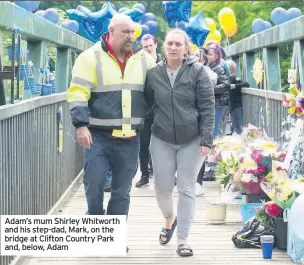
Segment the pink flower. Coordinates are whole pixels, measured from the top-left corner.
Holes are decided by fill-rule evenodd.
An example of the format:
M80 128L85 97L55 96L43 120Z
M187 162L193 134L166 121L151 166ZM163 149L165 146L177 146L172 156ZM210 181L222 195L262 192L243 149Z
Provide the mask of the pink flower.
M283 107L288 108L289 108L289 100L288 100L284 98L283 101Z
M260 164L261 163L263 158L262 151L263 150L254 150L251 154L251 158L254 160L256 164Z

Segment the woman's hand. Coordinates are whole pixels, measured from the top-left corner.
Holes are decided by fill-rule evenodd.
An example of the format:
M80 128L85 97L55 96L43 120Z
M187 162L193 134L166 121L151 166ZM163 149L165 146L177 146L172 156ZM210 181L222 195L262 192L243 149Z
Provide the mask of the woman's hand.
M202 157L204 157L208 155L210 151L210 148L209 147L201 146L200 149L200 153Z

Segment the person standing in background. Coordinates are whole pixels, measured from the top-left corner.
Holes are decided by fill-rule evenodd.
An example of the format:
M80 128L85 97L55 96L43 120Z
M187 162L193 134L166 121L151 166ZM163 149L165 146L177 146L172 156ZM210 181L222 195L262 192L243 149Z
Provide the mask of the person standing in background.
M140 151L139 156L140 162L141 176L140 180L136 183L135 187L143 187L149 183L149 162L153 168L153 166L150 160L151 160L149 149L151 136L151 126L153 123L153 118L154 114L153 113L154 109L151 109L146 116L143 129L140 133ZM142 48L153 57L156 64L162 59L160 55L156 52L157 47L157 43L155 37L149 34L144 34L141 41Z
M233 135L234 133L239 135L242 133L243 121L242 95L242 88L245 87L249 87L249 83L243 80L236 76L236 63L231 60L227 61L230 71L230 76L229 78L231 86L230 93L230 113L232 124L232 131Z

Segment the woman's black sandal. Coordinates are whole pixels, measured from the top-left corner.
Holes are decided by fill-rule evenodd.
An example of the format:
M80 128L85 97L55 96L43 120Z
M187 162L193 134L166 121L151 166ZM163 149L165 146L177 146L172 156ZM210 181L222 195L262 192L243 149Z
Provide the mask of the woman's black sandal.
M160 244L164 244L162 245L169 243L169 242L171 239L177 224L177 218L175 218L175 220L173 224L172 225L171 229L162 228L162 229L159 236L159 240ZM161 239L164 237L167 239L165 240Z
M179 256L183 257L192 256L193 254L193 252L191 248L189 248L191 247L185 244L180 244L178 247L177 251L176 251L179 255Z

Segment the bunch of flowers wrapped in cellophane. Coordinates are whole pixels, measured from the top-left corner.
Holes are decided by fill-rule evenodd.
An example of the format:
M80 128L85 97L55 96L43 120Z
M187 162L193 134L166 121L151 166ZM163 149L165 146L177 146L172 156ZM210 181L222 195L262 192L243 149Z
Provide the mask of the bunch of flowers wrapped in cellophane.
M253 142L254 140L259 139L264 139L264 135L263 130L262 128L259 128L249 123L248 126L243 128L242 137L242 142L246 145L247 145Z
M235 174L238 170L240 165L239 164L239 163L231 153L231 156L225 159L220 159L215 170L215 177L217 182L223 186L223 189L229 190L229 189L233 183L233 179Z
M269 159L267 156L263 156L262 150L258 149L254 149L247 152L241 160L240 167L242 171L242 175L240 180L243 185L246 189L241 191L242 193L249 194L262 194L263 192L260 186L260 184L265 176L269 173Z
M299 90L297 84L292 84L289 89L288 93L284 93L283 103L283 107L288 108L288 113L292 116L290 117L299 118L304 118L304 97L303 93Z
M298 195L298 193L294 190L293 183L288 177L286 171L283 170L276 166L277 162L272 160L272 171L267 174L264 178L261 184L261 187L266 194L267 194L269 198L283 209L290 208Z
M278 156L277 152L278 152L277 144L274 142L268 141L261 139L256 139L248 145L245 153L242 153L239 158L240 164L240 171L234 178L237 188L244 194L262 194L264 193L260 185L265 176L270 172L271 168L271 156L275 154Z
M208 154L208 161L211 162L217 163L222 160L222 152L226 152L226 151L238 153L243 152L243 151L245 147L241 142L242 142L240 137L228 136L225 137L221 139L216 139L213 144L210 154L209 156Z

